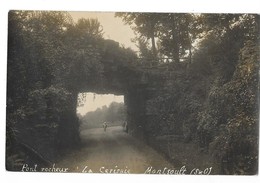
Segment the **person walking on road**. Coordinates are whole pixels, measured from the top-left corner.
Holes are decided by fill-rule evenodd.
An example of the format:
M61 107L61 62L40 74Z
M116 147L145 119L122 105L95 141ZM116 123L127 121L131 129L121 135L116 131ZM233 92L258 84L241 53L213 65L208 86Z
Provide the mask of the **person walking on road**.
M103 124L104 132L106 132L107 127L107 123L105 121Z

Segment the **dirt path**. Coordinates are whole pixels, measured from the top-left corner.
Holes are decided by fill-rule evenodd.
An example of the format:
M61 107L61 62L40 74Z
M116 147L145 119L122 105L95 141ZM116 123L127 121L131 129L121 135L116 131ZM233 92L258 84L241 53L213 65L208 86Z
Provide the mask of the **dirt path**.
M168 162L159 154L155 150L127 134L123 131L122 127L109 127L105 133L102 128L91 129L85 130L81 132L81 136L83 147L65 156L61 161L56 164L56 166L63 167L68 167L70 172L81 172L88 173L86 172L101 173L144 173L151 165L155 169L164 169L165 167L173 169L174 167Z

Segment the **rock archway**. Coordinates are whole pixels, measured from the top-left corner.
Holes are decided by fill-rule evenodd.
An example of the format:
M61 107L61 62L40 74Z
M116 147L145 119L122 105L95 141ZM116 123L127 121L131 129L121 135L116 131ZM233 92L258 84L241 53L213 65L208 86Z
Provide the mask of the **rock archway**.
M129 134L144 139L145 117L145 107L147 98L148 74L138 66L136 61L128 59L125 55L126 49L121 48L118 43L111 40L106 40L103 44L103 49L101 57L98 61L98 67L92 68L89 62L86 68L83 64L90 61L85 58L76 62L72 69L71 73L67 79L67 91L62 89L58 90L55 88L45 93L43 98L36 98L36 101L46 103L46 105L44 125L38 126L36 131L31 134L26 130L19 134L23 144L27 144L29 148L35 150L41 158L50 161L54 161L62 152L80 144L79 127L79 120L76 113L77 109L77 101L79 93L88 92L93 92L99 94L105 94L112 93L118 95L124 95L125 103L127 110L127 118L129 129Z

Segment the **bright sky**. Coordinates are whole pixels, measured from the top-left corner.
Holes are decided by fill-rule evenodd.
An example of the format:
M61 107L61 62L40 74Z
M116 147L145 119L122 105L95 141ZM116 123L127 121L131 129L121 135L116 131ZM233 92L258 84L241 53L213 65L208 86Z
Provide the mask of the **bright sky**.
M108 106L113 102L117 102L119 103L124 102L124 97L125 96L121 95L106 94L101 95L88 92L87 94L86 92L86 101L83 106L79 107L77 107L77 113L81 114L82 116L86 114L87 112L94 111L98 108L100 108L105 105Z
M120 45L124 45L127 49L129 47L136 51L137 51L137 48L135 44L130 40L135 37L133 30L131 29L129 25L125 25L122 20L121 18L117 17L114 16L115 13L111 12L93 12L75 11L69 12L76 23L78 19L83 18L91 18L98 19L103 28L104 34L104 38L107 39L111 39L116 41L120 43Z

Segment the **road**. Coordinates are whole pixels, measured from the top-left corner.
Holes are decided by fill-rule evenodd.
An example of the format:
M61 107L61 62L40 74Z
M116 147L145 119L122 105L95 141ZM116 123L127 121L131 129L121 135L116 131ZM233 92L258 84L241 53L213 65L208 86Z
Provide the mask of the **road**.
M174 168L163 156L159 154L153 149L147 145L124 132L123 131L122 127L116 126L118 127L109 127L105 133L102 128L88 129L81 132L82 146L80 149L74 151L69 153L60 160L55 166L58 167L64 167L68 168L69 172L98 173L140 173L145 173L149 167L157 170L165 168L165 167L173 169Z

